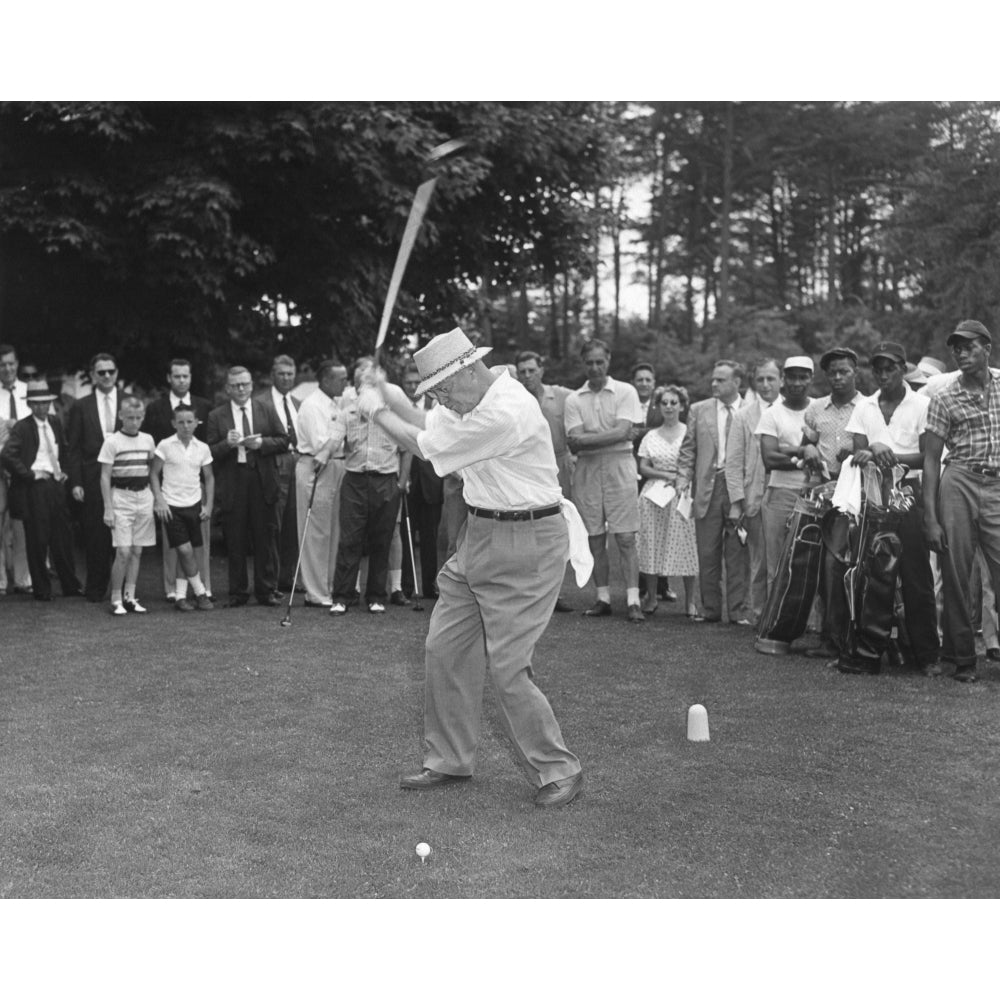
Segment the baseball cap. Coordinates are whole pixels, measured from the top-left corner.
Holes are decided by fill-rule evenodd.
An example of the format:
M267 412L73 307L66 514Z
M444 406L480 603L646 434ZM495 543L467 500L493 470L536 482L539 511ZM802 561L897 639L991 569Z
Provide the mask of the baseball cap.
M834 347L824 353L820 360L820 368L825 371L827 367L832 361L842 359L850 361L856 368L858 361L857 353L848 347Z
M960 339L971 340L978 338L984 339L987 343L992 344L992 338L988 330L981 322L973 320L965 320L958 324L953 333L948 336L946 342L949 346L956 338Z
M881 342L874 347L869 360L873 361L879 357L885 358L905 365L907 361L905 348L897 342Z
M782 367L782 371L792 368L799 368L814 372L814 365L812 359L807 356L789 356L785 361Z

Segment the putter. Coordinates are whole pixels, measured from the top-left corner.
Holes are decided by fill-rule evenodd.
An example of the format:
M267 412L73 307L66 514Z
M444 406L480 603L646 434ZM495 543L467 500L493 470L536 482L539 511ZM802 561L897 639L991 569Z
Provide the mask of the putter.
M299 542L297 559L291 588L290 588L285 616L280 621L280 627L291 627L291 609L300 568L305 539L319 477L325 466L315 470L313 484L311 490L305 518Z
M375 343L374 357L375 367L378 367L381 347L386 337L392 313L409 257L414 245L438 178L436 174L419 186L415 195L393 269ZM437 164L461 150L467 145L467 141L462 139L451 139L437 146L425 158L425 164L429 166Z
M420 588L417 581L417 569L414 557L414 552L411 526L406 494L402 495L403 517L406 524L406 528L409 551L411 562L411 570L413 577L413 583L414 589L412 610L419 612L424 610L420 600Z

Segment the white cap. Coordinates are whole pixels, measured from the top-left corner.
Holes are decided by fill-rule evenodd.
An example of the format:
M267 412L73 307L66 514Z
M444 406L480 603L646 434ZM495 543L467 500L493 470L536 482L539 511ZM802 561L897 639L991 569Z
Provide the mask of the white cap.
M799 368L814 372L814 364L811 358L807 356L790 356L785 361L781 370L786 370L790 368Z

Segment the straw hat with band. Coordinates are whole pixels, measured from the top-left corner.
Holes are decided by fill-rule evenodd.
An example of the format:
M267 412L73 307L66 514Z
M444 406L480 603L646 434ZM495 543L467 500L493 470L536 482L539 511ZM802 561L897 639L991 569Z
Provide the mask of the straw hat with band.
M449 332L435 336L427 345L412 356L422 380L416 388L415 395L423 395L449 377L464 369L491 352L491 347L476 348L460 328L456 327Z

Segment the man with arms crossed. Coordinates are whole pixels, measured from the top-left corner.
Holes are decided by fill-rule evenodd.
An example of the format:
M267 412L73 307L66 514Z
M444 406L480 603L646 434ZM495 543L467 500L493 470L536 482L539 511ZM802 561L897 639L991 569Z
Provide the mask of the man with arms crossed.
M590 572L583 528L572 504L561 497L551 439L539 407L503 366L490 369L480 359L490 348L475 348L459 328L436 337L413 357L423 378L417 394L432 393L441 404L431 410L414 409L402 391L380 379L376 387L362 386L358 406L404 449L431 461L440 475L462 469L469 514L456 551L438 574L439 599L432 614L426 643L425 750L422 771L401 778L402 788L424 790L466 780L472 775L480 732L481 701L487 668L494 682L504 725L532 782L538 787L534 803L542 807L565 806L579 794L583 782L580 761L566 747L550 704L531 679L532 654L552 614L562 581L570 543L570 523L583 561L576 575Z
M590 340L581 351L588 381L566 399L565 418L569 449L577 456L573 485L573 497L588 532L590 549L594 562L594 580L597 590L597 602L583 615L597 617L611 615L607 530L612 531L618 546L625 583L629 623L640 623L645 620L640 608L637 539L639 517L636 463L631 443L643 418L637 392L633 386L608 377L610 351L602 341Z

